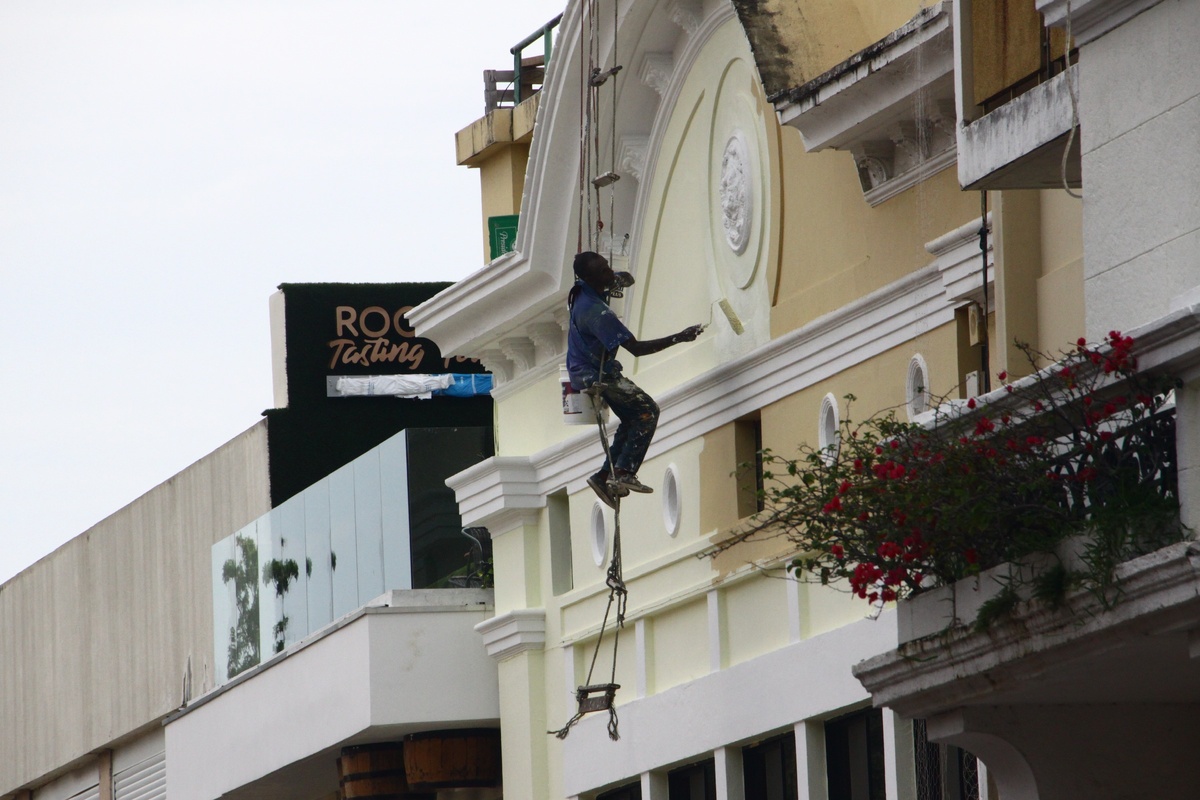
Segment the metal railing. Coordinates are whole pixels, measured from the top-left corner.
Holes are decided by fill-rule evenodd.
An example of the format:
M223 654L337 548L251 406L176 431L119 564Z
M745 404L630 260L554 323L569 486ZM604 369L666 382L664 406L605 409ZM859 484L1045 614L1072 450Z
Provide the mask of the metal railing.
M513 59L513 70L484 70L485 98L485 113L500 107L516 106L539 90L544 80L546 68L550 61L553 49L553 31L560 24L563 14L559 14L510 49ZM544 40L543 54L525 57L524 51L540 40Z

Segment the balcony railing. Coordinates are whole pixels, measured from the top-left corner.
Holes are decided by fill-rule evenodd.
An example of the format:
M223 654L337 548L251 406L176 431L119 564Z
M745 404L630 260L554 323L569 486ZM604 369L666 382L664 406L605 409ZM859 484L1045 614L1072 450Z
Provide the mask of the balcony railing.
M470 570L470 553L479 546L475 538L464 536L453 491L445 486L445 479L490 455L491 440L489 428L406 429L212 547L214 647L217 685L258 664L328 624L356 610L387 591L462 586L461 577Z

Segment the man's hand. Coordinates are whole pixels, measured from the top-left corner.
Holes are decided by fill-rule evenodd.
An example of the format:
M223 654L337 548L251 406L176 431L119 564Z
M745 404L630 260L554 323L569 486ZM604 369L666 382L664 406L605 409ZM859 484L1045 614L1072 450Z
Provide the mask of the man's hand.
M640 341L632 338L623 342L622 346L633 355L638 357L659 352L671 346L686 342L694 341L702 332L705 326L701 323L689 327L673 335L653 340Z

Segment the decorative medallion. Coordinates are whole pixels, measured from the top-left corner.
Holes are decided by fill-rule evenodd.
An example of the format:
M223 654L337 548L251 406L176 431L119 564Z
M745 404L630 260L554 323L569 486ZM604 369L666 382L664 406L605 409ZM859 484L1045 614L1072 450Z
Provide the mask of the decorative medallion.
M750 162L747 145L741 133L735 132L726 144L721 163L721 175L719 189L723 225L728 245L737 254L742 254L747 246L752 226L753 208Z

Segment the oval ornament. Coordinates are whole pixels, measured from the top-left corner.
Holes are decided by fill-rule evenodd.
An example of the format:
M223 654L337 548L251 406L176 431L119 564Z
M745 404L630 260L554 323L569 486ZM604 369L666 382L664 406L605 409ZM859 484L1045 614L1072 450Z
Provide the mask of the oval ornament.
M726 144L721 162L721 174L719 190L723 226L727 243L734 253L740 255L746 250L752 227L753 205L752 182L748 147L741 133L735 131Z

